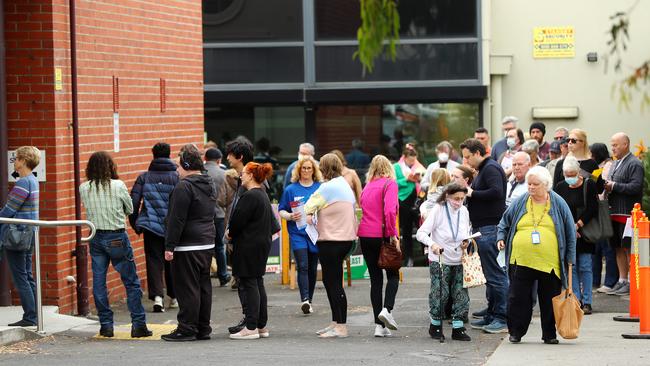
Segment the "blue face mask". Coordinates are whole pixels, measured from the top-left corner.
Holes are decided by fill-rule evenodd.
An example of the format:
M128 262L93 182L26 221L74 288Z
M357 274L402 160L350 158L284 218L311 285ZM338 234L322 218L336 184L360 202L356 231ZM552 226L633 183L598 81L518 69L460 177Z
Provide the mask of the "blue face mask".
M577 176L575 177L565 177L565 180L568 185L574 185L578 183L578 178Z

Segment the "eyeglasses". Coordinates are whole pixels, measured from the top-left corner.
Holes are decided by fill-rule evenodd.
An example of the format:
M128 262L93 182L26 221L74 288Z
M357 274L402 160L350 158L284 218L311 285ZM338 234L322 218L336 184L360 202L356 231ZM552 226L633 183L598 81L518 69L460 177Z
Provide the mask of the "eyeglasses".
M313 167L304 166L300 168L302 169L300 170L313 170Z
M558 141L564 139L564 136L558 136L553 138L555 139L553 140Z
M568 143L575 144L578 142L583 142L583 140L573 138L569 138L568 140L567 138Z

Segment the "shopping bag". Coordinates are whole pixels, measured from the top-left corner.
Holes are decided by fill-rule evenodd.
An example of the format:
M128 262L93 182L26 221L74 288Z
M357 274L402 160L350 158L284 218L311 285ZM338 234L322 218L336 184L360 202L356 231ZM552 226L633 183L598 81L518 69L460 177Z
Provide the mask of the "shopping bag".
M469 247L465 250L463 252L461 259L463 270L463 287L466 288L476 287L486 283L486 279L483 273L479 254L478 253L476 241L472 239L471 241L473 250L470 254Z
M559 295L553 297L552 302L557 332L565 339L574 339L578 337L580 325L584 314L582 310L579 302L572 291L572 264L569 264L568 273L568 288L561 291Z

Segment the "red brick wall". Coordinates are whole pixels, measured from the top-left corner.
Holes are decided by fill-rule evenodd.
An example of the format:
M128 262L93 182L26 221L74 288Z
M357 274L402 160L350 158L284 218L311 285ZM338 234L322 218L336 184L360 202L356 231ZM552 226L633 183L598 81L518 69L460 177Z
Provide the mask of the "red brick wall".
M82 178L88 157L93 151L106 150L112 153L118 165L120 176L130 188L138 174L146 169L151 158L150 147L158 141L167 141L175 152L186 142L201 143L203 138L203 109L201 9L201 1L113 1L77 1L77 45L81 168ZM48 220L74 219L74 193L72 149L69 31L67 0L14 0L5 2L7 50L9 141L11 149L29 143L47 151L47 183L41 185L41 218ZM76 286L66 283L65 276L76 276L75 259L71 254L74 247L74 228L45 229L41 234L44 302L59 305L63 313L76 312ZM120 152L113 152L113 76L119 77ZM141 240L129 229L142 282L145 287L144 255ZM124 289L116 273L111 270L108 285L111 299L124 298ZM63 70L63 91L54 91L54 67ZM161 113L160 98L160 78L166 80L166 109Z

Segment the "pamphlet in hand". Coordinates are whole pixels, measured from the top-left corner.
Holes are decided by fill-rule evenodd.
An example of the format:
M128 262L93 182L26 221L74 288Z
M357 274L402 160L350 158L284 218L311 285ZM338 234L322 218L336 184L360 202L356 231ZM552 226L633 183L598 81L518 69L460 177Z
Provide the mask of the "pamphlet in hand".
M296 220L296 225L299 230L301 230L307 227L307 223L306 218L304 207L305 205L303 201L299 200L297 201L293 201L289 202L289 204L292 210L292 213L300 213L301 217L297 222Z
M308 224L305 230L309 237L312 242L312 243L316 244L318 240L319 235L316 227L317 223L317 216L315 212L312 218L312 224Z
M477 233L471 234L460 241L462 241L469 240L477 238L481 236L482 234L479 232L475 232Z

